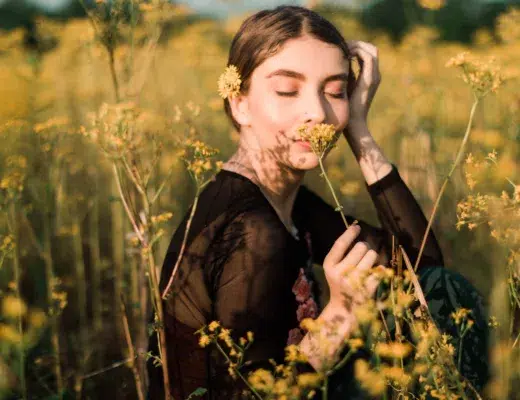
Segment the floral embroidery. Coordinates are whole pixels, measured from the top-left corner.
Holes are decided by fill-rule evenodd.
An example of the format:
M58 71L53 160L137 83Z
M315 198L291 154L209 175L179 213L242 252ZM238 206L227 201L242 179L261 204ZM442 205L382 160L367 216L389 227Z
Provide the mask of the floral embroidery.
M298 323L299 323L306 318L317 318L319 310L313 294L312 288L314 283L309 277L310 273L306 274L306 270L310 272L310 268L312 268L312 259L310 235L307 231L305 237L305 241L311 256L308 260L306 269L300 268L298 276L292 288L292 291L296 297L296 301L299 303L296 311ZM304 332L299 326L290 330L288 336L287 345L298 344L303 338Z

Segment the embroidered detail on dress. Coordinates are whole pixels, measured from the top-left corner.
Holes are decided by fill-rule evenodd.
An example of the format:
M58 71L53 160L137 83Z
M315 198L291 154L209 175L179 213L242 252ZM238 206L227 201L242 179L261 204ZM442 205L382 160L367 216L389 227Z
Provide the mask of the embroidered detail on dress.
M295 283L292 288L292 292L295 294L297 303L299 303L296 311L298 323L299 323L306 318L316 318L318 314L318 307L312 292L312 286L314 283L306 276L304 268L300 268L299 275ZM288 336L287 345L294 344L298 344L304 336L304 331L299 326L290 330Z

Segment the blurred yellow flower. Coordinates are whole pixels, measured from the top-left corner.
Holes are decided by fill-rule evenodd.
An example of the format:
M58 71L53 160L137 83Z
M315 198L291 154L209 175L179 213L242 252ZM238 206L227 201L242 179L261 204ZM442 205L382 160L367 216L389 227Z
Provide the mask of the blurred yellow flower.
M386 383L383 375L377 371L371 370L367 361L363 359L359 359L355 361L354 368L355 377L359 382L361 387L368 391L371 396L377 396L382 395L386 387Z
M27 306L21 299L17 297L12 295L7 295L4 299L2 303L2 314L6 317L11 318L15 318L20 317L26 314L27 310Z
M261 368L256 370L249 375L248 380L251 385L254 389L259 390L265 392L269 392L273 390L274 386L275 380L271 372L265 369Z
M497 31L501 39L506 42L518 42L520 39L520 8L515 8L511 7L507 12L501 15L497 19Z
M205 347L211 343L210 337L208 335L204 334L202 334L199 339L199 346L201 347Z
M495 60L492 56L486 63L478 60L469 52L465 51L452 58L446 63L446 67L458 67L462 69L464 82L468 83L477 97L482 97L491 92L495 92L503 84L503 77L500 70L500 67L495 64Z
M298 386L303 387L308 387L313 388L318 387L323 379L323 378L322 374L316 373L302 373L297 376L297 380Z
M388 343L382 342L378 342L375 347L375 353L382 357L391 358L403 358L407 356L411 352L412 348L409 343L405 343L393 342Z
M445 4L445 0L418 0L418 4L423 8L433 10L438 10L444 6Z
M0 342L2 341L9 342L13 344L19 344L22 339L21 335L19 333L13 326L5 324L0 324Z

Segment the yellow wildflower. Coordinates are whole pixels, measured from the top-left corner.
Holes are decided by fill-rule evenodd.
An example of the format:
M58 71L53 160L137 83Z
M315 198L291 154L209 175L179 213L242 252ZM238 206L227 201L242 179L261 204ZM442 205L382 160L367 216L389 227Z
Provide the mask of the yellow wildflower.
M451 317L457 325L461 324L467 317L471 312L471 310L463 308L458 308L458 309L450 314Z
M328 150L334 146L334 144L338 137L338 135L333 124L318 124L313 127L309 130L307 125L301 125L297 130L301 139L309 142L314 153L320 157Z
M353 339L348 339L347 342L350 348L354 351L355 351L360 348L363 347L364 343L364 341L360 338L351 338Z
M406 386L411 378L402 368L395 366L383 366L381 369L382 374L389 380L394 383L396 383L402 386Z
M321 374L317 373L302 373L298 375L297 380L298 386L302 387L303 388L309 387L310 388L314 388L319 386L323 378Z
M211 341L209 336L204 334L202 334L199 340L199 346L201 347L205 347L210 344Z
M391 358L403 358L407 356L411 352L412 348L409 343L389 342L391 343L378 342L375 347L375 353L382 357Z
M463 72L463 80L469 84L476 96L480 98L491 92L495 92L503 82L503 77L498 66L495 63L495 58L490 58L487 62L483 62L474 58L469 52L463 52L449 60L446 64L447 67L460 67Z
M386 387L386 383L383 375L376 371L370 369L367 361L363 359L359 359L355 361L354 367L355 377L359 382L361 387L368 391L371 396L380 396L384 391Z
M261 368L251 373L248 378L249 383L256 389L265 392L271 392L274 386L275 380L271 372L265 369Z
M285 347L286 356L285 357L285 361L290 362L306 362L307 360L306 356L301 352L300 351L298 346L293 344Z
M10 325L4 324L0 324L0 342L2 341L9 342L15 344L21 343L20 342L22 338L18 331L13 327Z
M26 314L27 310L26 304L19 298L15 296L9 295L4 298L2 305L2 309L3 315L9 318L13 318L20 317Z
M497 31L500 37L503 41L512 43L520 41L520 9L511 7L506 13L504 13L497 18Z
M220 327L220 323L217 321L212 321L208 326L209 331L212 332L216 330L216 329Z
M237 67L233 65L229 65L225 70L225 72L221 74L218 80L218 89L219 95L223 98L232 98L240 94L240 86L242 82L239 72Z
M438 10L444 6L445 4L445 0L418 0L418 3L420 7L431 10Z
M300 322L300 326L303 330L311 332L315 332L319 330L319 328L318 324L315 319L309 318L305 318Z
M152 216L151 219L152 224L159 224L165 222L166 222L172 218L173 214L174 213L169 212L165 212L156 216Z

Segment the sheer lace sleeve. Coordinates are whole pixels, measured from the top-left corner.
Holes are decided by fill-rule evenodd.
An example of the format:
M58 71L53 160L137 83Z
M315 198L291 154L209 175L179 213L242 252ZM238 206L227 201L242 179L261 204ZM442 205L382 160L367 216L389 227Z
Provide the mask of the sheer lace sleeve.
M358 239L368 242L372 248L380 253L379 263L387 265L391 258L392 252L392 236L395 236L395 244L401 244L409 256L413 265L416 261L418 253L427 225L427 221L419 205L405 183L401 178L394 164L391 172L380 180L366 187L377 212L381 227L376 227L358 219L361 229L361 233ZM333 207L306 188L302 194L304 199L298 206L308 208L305 214L307 217L306 222L312 236L313 250L316 262L321 263L336 239L344 232L345 228L343 221ZM440 266L444 264L442 253L432 230L430 230L424 251L419 266L436 265ZM345 215L349 224L353 222L355 218L349 215Z

